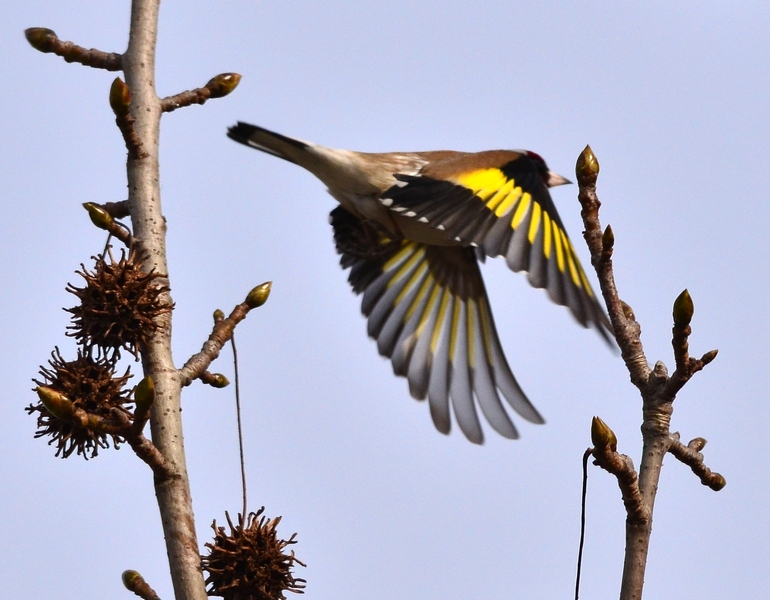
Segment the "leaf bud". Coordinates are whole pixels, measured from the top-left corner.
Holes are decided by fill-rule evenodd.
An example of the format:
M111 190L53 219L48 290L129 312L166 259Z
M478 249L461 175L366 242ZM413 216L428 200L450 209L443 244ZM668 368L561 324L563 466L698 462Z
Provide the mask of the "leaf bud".
M272 282L266 282L254 288L250 291L245 300L245 302L251 310L252 309L257 308L263 305L267 300L271 290Z
M694 307L692 299L687 289L686 289L675 299L673 306L673 315L674 325L679 328L684 328L690 324L694 311Z
M111 107L115 115L119 117L128 115L130 109L131 95L128 86L118 76L113 82L110 88L109 101Z
M219 373L213 373L212 378L209 383L210 387L219 388L223 388L228 386L230 382L225 376Z
M721 474L715 473L712 476L711 481L707 484L709 488L715 491L719 491L726 486L726 480Z
M234 73L224 73L216 76L207 83L205 87L209 90L211 98L221 98L231 93L238 85L242 77L240 74Z
M635 315L631 306L623 301L621 299L621 306L624 316L629 320L635 321Z
M614 433L611 429L602 419L597 416L592 418L591 431L591 440L595 447L603 447L607 446L613 452L617 451L617 439Z
M607 225L604 232L602 236L602 246L605 251L609 250L613 248L615 239L613 231L610 225Z
M25 30L25 37L32 47L41 52L47 53L53 51L53 48L58 38L55 32L51 29L35 27L36 28L29 28Z
M138 411L144 412L149 410L153 404L155 399L155 395L154 382L151 376L147 375L137 385L134 392L134 400Z
M127 570L122 573L121 579L127 590L137 593L142 589L147 587L147 585L140 573L134 570Z
M718 349L714 349L705 353L701 358L701 362L702 362L704 366L708 364L713 361L716 357L718 353Z
M589 183L590 184L595 183L600 169L598 161L589 144L586 147L579 157L576 164L576 173L579 184Z
M71 418L74 414L75 410L74 404L63 394L49 387L43 386L38 386L35 390L46 409L55 417L64 420Z
M82 204L83 206L88 212L92 223L99 228L108 231L113 224L113 218L105 209L96 203L88 202Z

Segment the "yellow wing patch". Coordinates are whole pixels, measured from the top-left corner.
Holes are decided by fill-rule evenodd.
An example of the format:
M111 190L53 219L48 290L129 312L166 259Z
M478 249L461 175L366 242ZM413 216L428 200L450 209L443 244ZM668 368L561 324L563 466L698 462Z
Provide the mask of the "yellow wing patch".
M569 276L576 286L588 290L584 276L566 234L552 218L539 202L533 199L531 194L522 190L513 179L508 178L500 169L492 168L471 171L457 176L454 181L472 191L498 219L510 216L509 226L514 230L524 222L528 228L527 237L530 244L534 243L541 226L543 227L543 243L542 252L546 259L550 258L552 247L556 254L558 270L563 273L569 272ZM531 211L531 219L526 220Z
M501 170L494 168L489 169L480 169L461 174L456 178L456 182L470 189L477 195L483 190L498 190L508 182L508 179Z

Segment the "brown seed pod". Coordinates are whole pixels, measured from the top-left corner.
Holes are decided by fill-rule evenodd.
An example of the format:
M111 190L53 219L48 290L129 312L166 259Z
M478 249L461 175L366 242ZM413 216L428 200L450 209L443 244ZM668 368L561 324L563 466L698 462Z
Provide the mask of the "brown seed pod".
M306 580L294 577L292 571L294 563L307 566L294 556L294 552L284 553L286 547L296 543L294 534L287 540L278 539L276 528L282 517L270 520L261 515L265 511L263 506L255 513L250 513L244 526L244 519L239 513L238 524L234 526L227 512L226 517L230 530L229 534L214 521L212 527L215 533L214 542L205 544L210 553L202 558L203 569L209 574L205 582L210 586L208 592L210 596L220 596L228 600L285 600L284 592L303 593Z
M110 253L108 261L103 256L95 257L94 271L90 272L81 264L82 270L76 272L87 282L81 289L69 283L66 289L80 300L80 305L65 310L72 314L73 324L69 326L67 335L73 337L88 350L95 348L102 354L116 359L120 358L120 349L126 349L138 358L139 349L148 342L151 336L160 329L158 317L172 310L174 305L168 300L169 287L156 281L164 276L153 271L148 273L142 271L135 252L131 252L127 257L122 251L120 259L116 262Z
M56 347L49 362L50 367L41 367L40 372L45 381L33 380L50 395L54 392L63 396L68 410L57 417L45 406L39 387L40 403L30 404L25 410L30 414L37 413L37 427L36 438L50 436L49 445L56 445L56 455L66 459L75 451L86 459L95 457L100 449L110 448L110 441L116 449L125 439L119 432L130 424L133 416L127 405L131 403L131 388L126 389L126 383L131 376L129 368L122 376L116 376L113 362L105 357L94 359L90 353L79 350L77 360L65 361Z

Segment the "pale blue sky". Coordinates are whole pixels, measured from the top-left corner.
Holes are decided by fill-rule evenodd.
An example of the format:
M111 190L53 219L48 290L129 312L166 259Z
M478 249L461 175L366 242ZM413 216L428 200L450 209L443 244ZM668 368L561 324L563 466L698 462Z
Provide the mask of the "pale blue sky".
M308 598L418 599L565 598L572 595L579 523L580 457L589 444L589 419L598 413L617 431L620 449L639 461L640 402L617 355L498 260L483 269L503 346L522 386L547 420L545 427L516 421L523 439L508 442L487 429L487 444L473 447L457 430L446 437L434 431L426 405L410 399L406 385L377 354L337 259L326 217L335 204L319 182L292 165L236 145L224 133L238 119L330 146L369 151L448 149L528 148L542 154L554 170L572 179L577 154L590 142L600 161L601 218L615 229L618 288L642 324L647 358L673 364L670 347L671 304L682 288L689 287L696 307L691 345L695 354L719 347L719 358L687 386L676 402L672 427L686 439L705 436L707 463L728 478L722 493L710 492L676 460L667 459L658 498L645 598L758 598L770 588L768 341L770 138L770 5L763 2L429 2L165 2L161 8L157 85L162 96L201 85L218 72L239 71L244 79L232 97L168 114L162 122L162 188L174 301L174 354L178 365L201 347L216 307L228 311L254 284L274 279L272 298L238 328L251 508L284 517L279 531L287 537L296 530ZM125 152L106 99L112 75L32 51L21 33L28 26L44 26L84 46L122 52L127 40L129 2L29 1L0 7L2 65L0 183L4 217L1 222L0 304L3 308L0 423L3 596L10 598L126 598L119 575L127 567L141 571L165 600L172 597L150 471L127 450L105 452L92 461L55 459L22 408L35 400L31 379L57 343L71 357L75 346L64 334L72 298L63 287L105 242L79 205L125 198ZM210 522L241 507L232 391L193 385L184 396L185 433L200 544L210 539ZM618 594L625 517L616 483L606 473L591 469L583 598L610 598ZM554 200L585 264L575 185L554 189ZM230 353L226 351L214 368L231 376Z

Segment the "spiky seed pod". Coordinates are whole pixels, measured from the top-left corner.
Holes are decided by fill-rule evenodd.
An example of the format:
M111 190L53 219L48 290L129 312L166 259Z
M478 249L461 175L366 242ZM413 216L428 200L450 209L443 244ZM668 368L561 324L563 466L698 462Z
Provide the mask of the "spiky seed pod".
M129 368L122 376L116 376L113 362L105 357L94 359L90 353L79 350L77 359L73 361L64 361L57 346L47 367L40 366L40 373L45 381L33 380L38 386L43 386L62 394L75 406L71 412L79 409L109 424L119 422L130 423L133 416L127 405L131 403L130 395L131 389L126 389L126 383L131 376ZM74 420L63 420L53 415L42 402L31 404L25 410L30 414L38 413L36 438L50 436L49 445L56 445L56 455L66 459L75 451L86 459L95 457L100 449L110 448L110 441L116 449L125 439L120 435L82 426Z
M274 600L285 599L284 592L303 593L306 581L300 578L295 578L292 569L295 563L307 566L296 558L293 551L288 554L283 551L286 547L296 543L294 533L287 541L277 538L276 528L282 517L270 520L261 515L265 511L263 506L255 513L250 513L245 524L241 514L238 518L238 524L234 526L227 512L226 517L231 533L226 532L224 527L217 527L215 520L212 526L215 533L214 542L205 544L210 553L202 558L203 569L208 573L206 584L210 586L208 592L209 596L220 596L228 600Z
M142 271L135 252L128 253L122 252L118 262L110 255L108 261L102 256L94 257L95 263L93 272L89 272L83 264L77 273L85 279L86 285L80 289L69 283L66 289L80 300L80 305L66 310L71 313L73 322L67 335L73 337L87 349L97 348L101 354L111 354L114 359L120 358L120 348L128 350L137 358L139 350L159 328L157 320L159 316L172 310L173 306L167 299L168 286L159 284L156 280L164 276L153 271L148 273Z

